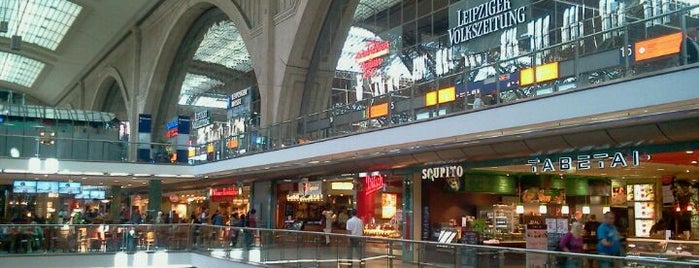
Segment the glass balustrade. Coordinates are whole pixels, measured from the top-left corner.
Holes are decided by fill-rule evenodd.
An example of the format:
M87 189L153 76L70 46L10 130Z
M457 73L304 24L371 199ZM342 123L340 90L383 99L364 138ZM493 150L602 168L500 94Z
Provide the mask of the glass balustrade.
M159 252L188 251L236 261L263 265L267 267L336 267L340 266L393 267L600 267L608 263L617 267L696 267L699 263L699 254L695 254L696 242L672 240L628 239L626 256L611 256L479 245L454 244L369 237L358 237L341 234L272 229L264 229L194 224L148 224L138 225L120 224L60 225L28 224L0 224L0 256L18 254L26 255L37 254L71 254Z

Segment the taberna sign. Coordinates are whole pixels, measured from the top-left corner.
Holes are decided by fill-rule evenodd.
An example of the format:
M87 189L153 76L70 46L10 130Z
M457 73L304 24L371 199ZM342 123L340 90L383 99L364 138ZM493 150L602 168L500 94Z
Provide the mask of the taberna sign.
M464 8L459 8L464 4L455 4L456 8L450 8L451 15L455 15L455 22L450 16L450 25L451 27L448 31L449 42L450 46L456 45L495 32L513 27L519 24L525 23L527 15L526 6L513 7L510 0L491 0L484 3ZM476 1L466 0L461 2L468 5Z
M545 158L544 159L538 158L528 160L527 164L531 166L531 173L546 172L550 172L574 170L588 170L593 168L602 169L607 167L614 168L619 167L636 166L640 166L640 156L638 151L633 151L629 157L630 161L627 160L627 156L621 152L616 152L611 154L607 153L586 154L578 155L574 157L570 156L564 156L557 159Z
M431 180L443 178L458 177L462 177L464 174L464 170L462 166L444 166L440 167L427 168L422 169L422 174L421 179L429 179Z

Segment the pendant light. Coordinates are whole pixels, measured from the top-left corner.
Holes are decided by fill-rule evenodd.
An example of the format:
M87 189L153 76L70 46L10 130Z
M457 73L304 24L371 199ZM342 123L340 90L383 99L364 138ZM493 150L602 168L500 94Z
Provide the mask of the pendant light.
M546 204L544 203L540 203L539 208L539 212L542 214L547 214L548 210Z
M611 211L611 210L610 206L606 205L602 208L602 214L606 214L606 213Z
M12 50L21 50L22 38L20 34L19 33L19 28L22 22L24 14L26 10L28 3L25 3L25 5L22 11L21 15L19 14L21 5L21 1L18 1L18 9L17 9L19 17L19 20L17 20L17 24L15 34L11 37L10 48Z
M591 213L591 210L589 204L588 196L586 196L586 200L585 205L583 205L582 209L582 213L585 215L587 215Z
M561 212L563 215L567 215L570 214L570 209L568 205L564 202L561 208Z
M517 205L516 206L515 210L517 214L523 214L524 212L524 207L521 203Z

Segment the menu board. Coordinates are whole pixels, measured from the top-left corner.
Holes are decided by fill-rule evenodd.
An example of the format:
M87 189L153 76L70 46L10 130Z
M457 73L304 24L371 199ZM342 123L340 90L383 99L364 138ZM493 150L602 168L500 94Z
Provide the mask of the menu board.
M651 219L655 218L655 206L654 202L635 202L634 205L634 217L637 219Z
M37 184L37 193L58 193L59 183L55 181L38 181Z
M610 205L613 206L625 206L627 201L627 191L626 186L624 182L619 180L612 180L612 193Z
M655 198L655 193L652 184L635 184L633 188L633 201L653 201Z
M77 194L81 193L81 183L73 182L60 182L59 185L58 191L62 194Z
M560 218L555 222L557 223L556 232L559 234L564 234L568 233L569 229L568 224L569 226L569 220L565 218Z
M636 236L643 237L648 237L650 234L650 230L651 228L654 224L654 220L645 220L647 219L640 220L636 219L638 220L635 220L635 232Z
M36 193L36 181L14 181L13 184L13 193Z

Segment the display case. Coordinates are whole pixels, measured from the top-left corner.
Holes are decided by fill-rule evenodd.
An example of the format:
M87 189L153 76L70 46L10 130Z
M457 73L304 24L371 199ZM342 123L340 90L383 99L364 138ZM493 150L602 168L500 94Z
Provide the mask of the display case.
M519 214L515 213L515 206L509 205L495 204L497 205L493 205L492 210L482 210L480 213L481 218L485 218L489 228L492 232L492 238L502 241L517 240L523 240L522 229L519 218Z

